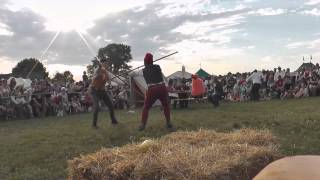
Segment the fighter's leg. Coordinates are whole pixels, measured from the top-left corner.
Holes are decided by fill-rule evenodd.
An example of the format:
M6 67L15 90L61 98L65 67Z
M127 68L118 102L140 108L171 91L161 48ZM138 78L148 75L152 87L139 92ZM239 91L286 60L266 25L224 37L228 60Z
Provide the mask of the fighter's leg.
M158 87L157 93L159 97L159 99L163 107L165 118L166 118L167 128L172 128L172 126L170 116L170 107L168 103L168 92L165 86L162 86Z
M148 88L145 99L144 104L143 110L142 112L141 127L140 125L139 130L143 130L144 129L148 119L148 114L150 109L156 100L157 99L156 94L155 88L157 87L151 87L149 88Z
M99 99L97 91L93 90L92 90L91 94L93 102L93 121L92 125L93 127L97 127L97 123L99 108Z
M109 110L110 117L112 122L112 124L116 124L118 123L115 117L113 104L111 99L109 95L107 93L103 93L103 94L102 98L104 102L107 106Z

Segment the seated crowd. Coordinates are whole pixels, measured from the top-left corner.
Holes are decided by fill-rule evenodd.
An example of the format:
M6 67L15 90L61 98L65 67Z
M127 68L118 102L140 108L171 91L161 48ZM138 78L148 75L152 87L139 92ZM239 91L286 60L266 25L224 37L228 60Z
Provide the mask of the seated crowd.
M20 119L51 116L58 116L58 117L77 113L90 112L92 108L92 101L90 93L88 89L89 82L84 83L83 81L77 82L70 82L64 83L47 80L34 80L31 85L31 89L26 89L15 85L14 79L9 84L7 79L0 79L0 120ZM118 108L128 107L127 98L127 92L125 88L116 86L112 87L111 86L107 89L109 94L113 97L114 105Z

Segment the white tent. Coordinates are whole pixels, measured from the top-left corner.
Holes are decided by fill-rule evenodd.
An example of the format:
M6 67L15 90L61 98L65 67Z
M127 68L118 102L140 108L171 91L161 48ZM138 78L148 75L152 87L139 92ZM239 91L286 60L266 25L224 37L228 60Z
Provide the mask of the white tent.
M112 84L123 85L125 85L126 79L125 78L120 76L116 76L110 72L108 70L108 75L111 80L112 78Z
M173 79L190 79L192 75L191 73L187 72L186 73L185 66L182 66L182 71L176 71L176 72L172 74L167 77L168 80Z
M167 79L184 79L182 78L186 79L190 79L192 74L188 72L183 73L182 71L178 71L168 76Z
M147 85L143 76L143 74L142 70L138 70L140 71L137 71L130 73L131 89L133 91L136 93L141 93L139 94L145 96L148 87L147 86ZM135 89L132 89L133 88Z
M17 87L21 87L26 90L30 90L31 88L32 81L30 79L26 79L20 78L10 77L7 81L7 85L9 86L12 80L15 80L16 84L14 88L16 89Z

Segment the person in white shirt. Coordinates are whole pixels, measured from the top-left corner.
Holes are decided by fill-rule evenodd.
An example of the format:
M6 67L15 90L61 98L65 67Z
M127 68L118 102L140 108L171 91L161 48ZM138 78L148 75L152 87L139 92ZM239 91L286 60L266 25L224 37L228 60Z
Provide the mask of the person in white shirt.
M62 86L61 91L59 94L59 96L61 96L63 111L62 110L62 115L63 117L65 113L70 113L70 104L68 96L67 90L64 86L63 88Z
M253 70L255 71L248 77L246 81L252 81L253 85L251 92L251 96L252 100L259 101L260 97L260 96L259 92L262 81L262 79L263 77L261 72L257 72L257 70Z
M282 79L285 77L286 73L285 71L282 71L281 67L278 67L278 71L276 72L275 73L274 77L274 81L277 81L279 76L281 76Z
M130 107L128 101L128 96L127 92L125 88L122 88L118 95L120 102L124 108L124 105L127 107L125 108L129 110Z

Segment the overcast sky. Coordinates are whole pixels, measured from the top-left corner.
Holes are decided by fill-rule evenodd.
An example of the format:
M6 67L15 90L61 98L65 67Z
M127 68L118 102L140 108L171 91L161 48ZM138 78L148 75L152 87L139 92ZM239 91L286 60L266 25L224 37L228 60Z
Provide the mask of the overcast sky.
M320 62L320 0L164 0L160 1L144 0L135 1L131 0L119 0L115 1L107 0L57 0L53 1L41 0L0 0L0 73L9 73L14 65L23 58L34 57L39 59L57 32L62 31L42 59L51 74L57 71L71 70L78 79L85 68L100 47L105 46L109 43L124 43L131 46L133 58L132 66L141 65L143 57L146 52L154 53L156 58L171 52L179 51L179 54L161 62L164 73L168 75L181 68L182 64L186 65L186 70L193 73L201 67L212 74L224 74L230 71L235 72L251 71L255 69L272 69L277 66L288 67L294 70L302 63L302 57L306 56L305 61L310 61L310 55L313 55L313 62ZM91 51L83 42L77 31L81 32L90 45Z

